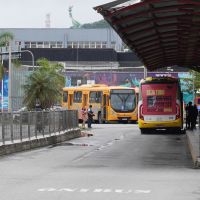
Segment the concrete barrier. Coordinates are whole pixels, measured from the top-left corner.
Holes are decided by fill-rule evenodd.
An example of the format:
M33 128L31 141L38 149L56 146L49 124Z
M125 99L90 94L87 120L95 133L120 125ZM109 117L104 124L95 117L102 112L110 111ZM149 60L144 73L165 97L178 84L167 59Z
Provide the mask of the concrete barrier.
M195 131L187 131L187 139L189 148L193 162L195 168L200 168L200 160L199 145L200 145L199 142L199 131L197 130L193 130Z
M29 140L28 139L21 142L22 141L15 141L12 143L6 143L0 146L0 156L14 153L24 151L33 149L50 145L59 143L75 138L81 137L81 131L78 127L77 129L69 130L65 132L61 133L56 133L45 137L41 136L37 138L34 138L34 137Z

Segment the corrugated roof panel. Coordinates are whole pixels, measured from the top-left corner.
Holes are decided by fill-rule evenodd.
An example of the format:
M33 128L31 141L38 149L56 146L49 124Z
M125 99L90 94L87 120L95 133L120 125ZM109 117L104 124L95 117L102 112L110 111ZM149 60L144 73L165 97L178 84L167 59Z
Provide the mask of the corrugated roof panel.
M114 28L128 46L134 50L149 70L163 67L168 65L172 66L177 65L181 65L186 66L200 70L200 68L196 68L193 64L200 65L200 58L198 58L200 46L200 7L200 1L190 0L142 0L144 1L134 4L125 4L121 7L116 9L111 6L104 5L94 8L99 11L104 17ZM114 4L117 4L116 0ZM112 5L112 3L108 4Z

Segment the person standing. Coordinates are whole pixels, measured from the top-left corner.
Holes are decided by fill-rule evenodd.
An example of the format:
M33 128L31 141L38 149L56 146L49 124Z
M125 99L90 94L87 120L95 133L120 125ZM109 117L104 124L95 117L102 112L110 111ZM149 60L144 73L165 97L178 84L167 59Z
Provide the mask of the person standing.
M187 104L185 108L186 114L186 129L189 129L189 115L188 110L189 104Z
M91 125L93 121L93 118L94 114L92 110L92 105L90 105L88 109L88 113L87 111L88 117L88 121L87 119L88 124L88 128L92 128Z
M187 129L188 127L188 129L192 129L192 122L193 116L192 118L193 112L194 109L193 108L192 102L189 102L187 107L186 108L186 114L188 125Z
M198 115L198 110L196 104L195 105L194 103L193 108L191 119L191 129L195 129L196 127L196 123Z
M42 111L41 113L42 109L42 108L40 104L38 103L36 103L35 110L36 112L37 110L36 115L36 131L42 132L43 131L42 116Z
M87 120L87 112L85 107L83 107L81 111L82 124L82 128L85 129L85 124Z

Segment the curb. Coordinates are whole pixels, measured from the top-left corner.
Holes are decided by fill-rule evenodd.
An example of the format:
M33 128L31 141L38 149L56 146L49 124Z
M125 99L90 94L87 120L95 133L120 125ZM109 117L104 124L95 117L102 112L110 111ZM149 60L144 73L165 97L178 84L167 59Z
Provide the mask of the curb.
M65 132L61 133L55 133L55 134L51 136L47 136L39 138L33 138L28 141L18 141L14 143L1 145L0 148L0 156L6 155L18 152L25 151L37 148L59 143L72 139L76 138L81 137L81 133L80 129L77 129L73 130L69 130Z
M186 133L188 144L190 152L192 157L194 168L196 168L200 169L200 159L199 155L198 150L197 140L194 139L196 139L193 133Z

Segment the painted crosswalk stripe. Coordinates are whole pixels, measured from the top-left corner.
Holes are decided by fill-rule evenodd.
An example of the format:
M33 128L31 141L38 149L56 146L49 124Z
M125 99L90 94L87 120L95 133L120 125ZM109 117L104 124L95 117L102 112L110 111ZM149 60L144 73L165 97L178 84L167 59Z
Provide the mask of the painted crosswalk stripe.
M138 194L147 194L151 193L151 190L147 189L126 189L118 188L114 189L108 188L76 188L56 188L51 187L47 188L40 188L36 191L41 192L64 192L75 193L73 192L80 193L110 193L127 194L133 193Z

